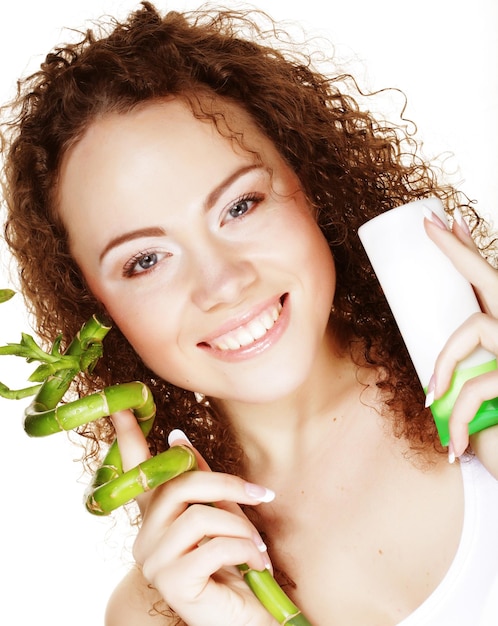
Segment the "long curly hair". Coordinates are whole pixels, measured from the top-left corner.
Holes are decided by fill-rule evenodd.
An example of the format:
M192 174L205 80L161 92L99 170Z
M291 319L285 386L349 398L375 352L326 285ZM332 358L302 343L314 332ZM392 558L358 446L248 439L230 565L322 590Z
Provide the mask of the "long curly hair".
M313 54L291 44L290 38L263 12L201 9L183 14L173 11L162 16L151 3L145 2L124 21L106 20L81 35L80 41L56 48L48 54L38 71L20 82L9 120L3 126L5 200L7 205L5 237L19 268L20 288L33 315L38 335L49 344L60 332L68 341L100 306L88 288L69 251L66 233L57 213L55 197L61 160L97 116L110 112L126 112L150 100L206 91L243 107L298 176L333 253L337 271L337 286L332 317L345 346L355 346L359 365L381 368L385 374L381 382L396 436L406 437L414 448L426 449L439 446L431 414L423 408L424 394L388 306L356 234L364 221L401 204L428 196L440 197L449 212L461 205L475 232L483 228L478 216L451 185L439 182L439 171L418 156L418 145L406 125L379 121L358 103L362 96L352 77L341 73L331 77L315 68ZM76 385L80 395L109 384L133 380L144 380L155 394L158 410L155 426L149 437L152 454L166 449L166 435L172 427L182 427L216 470L242 472L243 454L227 420L212 408L196 404L192 393L160 379L144 365L117 327L112 330L105 341L105 353L91 377L83 374ZM109 419L81 428L88 440L87 461L114 436Z

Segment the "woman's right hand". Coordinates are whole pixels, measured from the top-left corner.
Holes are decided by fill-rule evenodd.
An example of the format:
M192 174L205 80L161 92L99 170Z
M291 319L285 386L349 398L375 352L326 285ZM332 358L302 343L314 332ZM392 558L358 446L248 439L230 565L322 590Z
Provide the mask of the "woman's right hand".
M211 472L205 460L195 450L200 471L188 472L139 497L138 501L143 521L135 542L133 554L145 577L159 592L167 604L190 626L276 626L277 622L262 606L244 581L236 566L245 562L254 570L272 569L266 548L257 530L243 513L238 504L254 505L274 499L272 492L263 487L249 483L235 476ZM127 411L113 416L124 468L128 469L150 457L146 441L132 414ZM191 445L181 433L175 430L170 439L170 445Z

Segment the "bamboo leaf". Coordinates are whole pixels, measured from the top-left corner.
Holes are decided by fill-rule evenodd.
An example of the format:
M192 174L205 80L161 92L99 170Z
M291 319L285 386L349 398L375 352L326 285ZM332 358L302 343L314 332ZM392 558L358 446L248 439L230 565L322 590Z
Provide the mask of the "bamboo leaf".
M89 346L81 356L79 368L80 366L81 371L88 372L92 372L96 364L101 357L103 353L103 347L101 343L96 343Z
M31 387L16 390L12 390L4 384L0 382L0 396L1 396L7 399L11 399L16 400L31 396L38 392L41 386L42 385L35 385Z
M15 295L15 291L14 291L10 289L0 289L0 304L9 300Z
M69 363L62 361L58 363L44 363L40 364L28 378L29 382L43 382L53 375L61 371L66 370L78 370L77 363L75 367L74 362L70 361Z
M59 334L54 341L52 345L51 352L52 356L61 356L60 347L62 341L63 335Z

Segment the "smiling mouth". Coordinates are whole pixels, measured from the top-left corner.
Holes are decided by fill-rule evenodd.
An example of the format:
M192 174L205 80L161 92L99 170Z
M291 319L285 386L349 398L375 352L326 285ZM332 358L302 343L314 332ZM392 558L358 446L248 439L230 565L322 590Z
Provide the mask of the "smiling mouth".
M279 318L283 307L282 304L283 298L279 301L269 306L259 314L248 322L228 332L203 344L205 345L224 352L235 351L251 345L264 338L267 333L271 330Z

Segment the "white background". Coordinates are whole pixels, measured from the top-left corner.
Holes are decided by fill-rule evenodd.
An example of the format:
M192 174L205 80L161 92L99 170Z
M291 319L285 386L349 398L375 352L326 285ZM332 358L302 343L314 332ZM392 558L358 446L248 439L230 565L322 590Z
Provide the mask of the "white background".
M257 0L252 4L264 9L276 18L300 22L307 30L330 37L341 56L357 58L352 66L367 88L400 87L408 96L407 116L416 121L428 156L449 152L453 155L447 164L470 197L479 200L478 209L498 223L497 165L498 75L498 4L493 0L420 0L415 4L394 0L354 0L325 3L321 0ZM81 452L63 434L44 439L30 440L22 430L22 411L26 402L0 401L2 432L0 439L1 517L0 551L4 581L0 587L0 623L15 625L40 624L83 626L103 624L103 613L107 597L129 563L132 534L120 514L116 521L94 517L85 512L82 502L86 481L76 460ZM51 47L72 37L65 27L79 27L107 12L122 17L139 6L135 1L90 0L75 3L62 0L7 2L0 11L0 102L6 102L14 92L16 77L33 69ZM21 330L30 330L19 298L1 307L0 344L19 340ZM0 380L14 387L24 385L24 375L33 368L4 356L0 362ZM197 8L197 2L175 0L157 2L160 9ZM10 283L6 271L2 268L0 288Z

